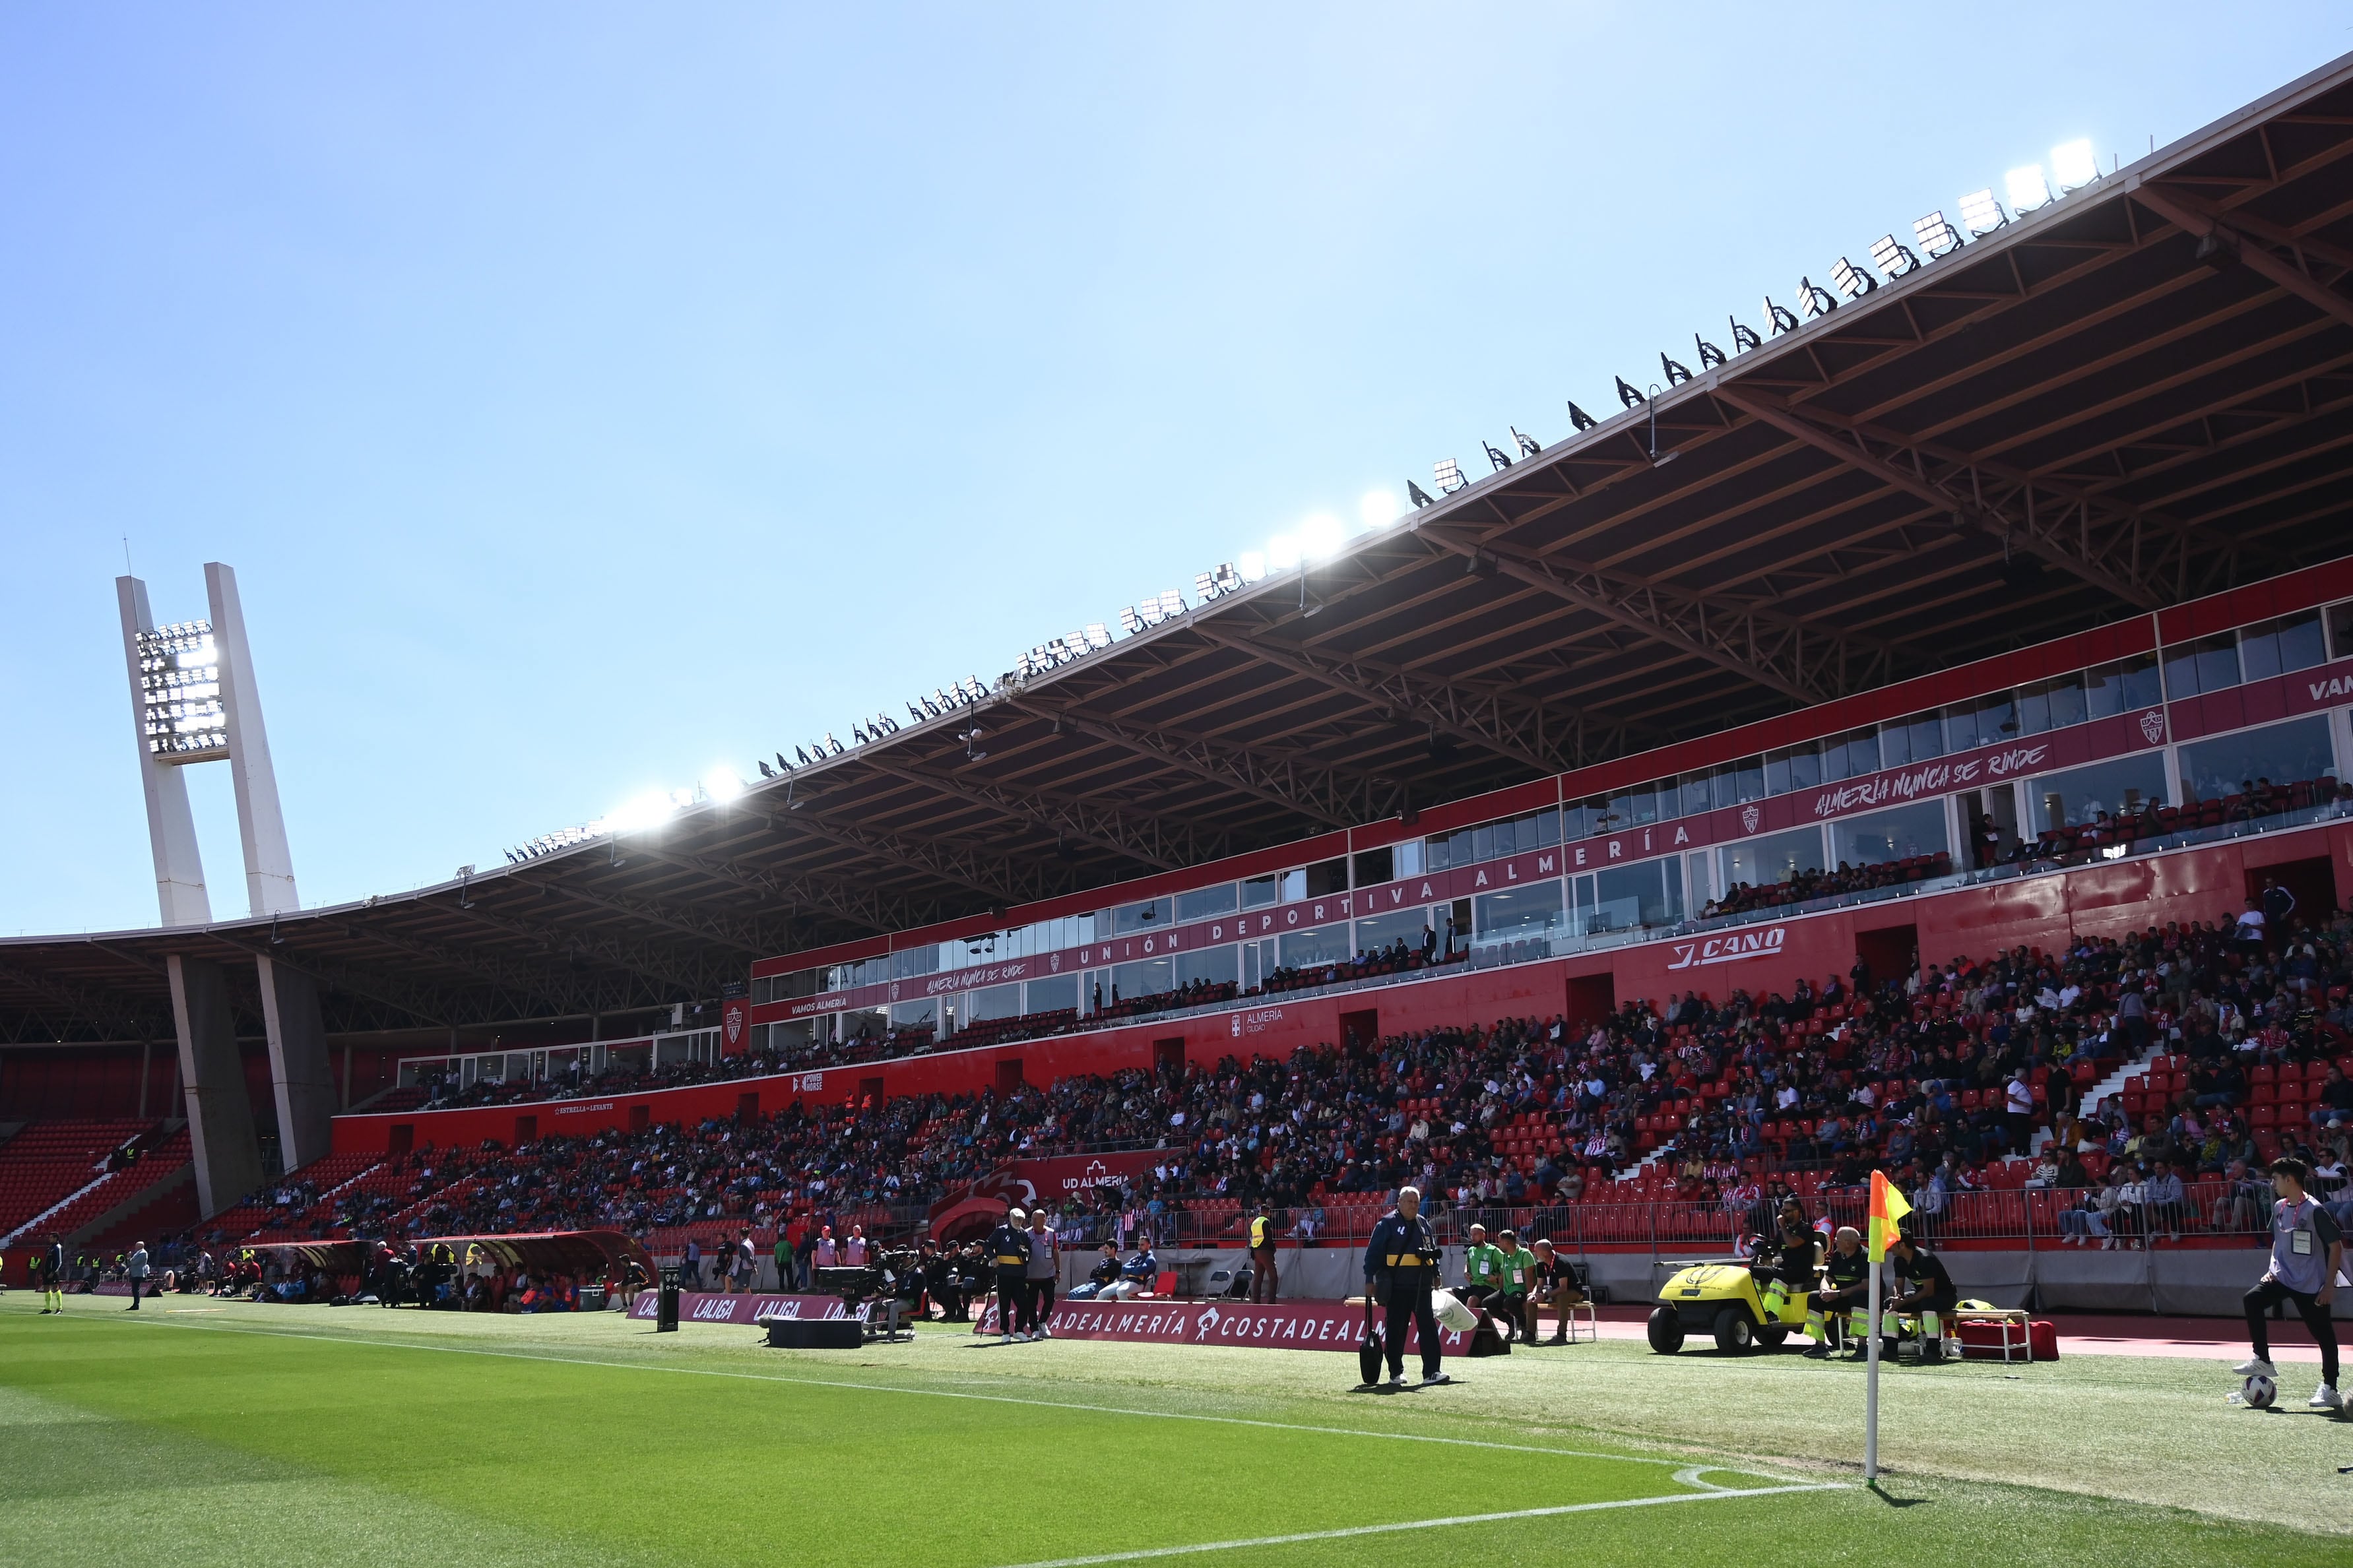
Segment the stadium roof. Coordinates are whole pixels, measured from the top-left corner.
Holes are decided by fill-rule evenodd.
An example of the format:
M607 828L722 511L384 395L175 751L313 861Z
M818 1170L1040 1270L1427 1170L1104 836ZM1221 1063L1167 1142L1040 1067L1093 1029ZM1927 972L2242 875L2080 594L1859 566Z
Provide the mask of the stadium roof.
M2275 574L2346 551L2353 418L2353 56L1745 353L1659 398L1654 465L1649 412L1630 408L1295 573L1279 574L1045 674L1002 682L976 710L983 739L967 747L967 711L908 728L648 833L596 841L457 883L267 921L0 942L0 1040L169 1038L165 952L227 958L266 951L321 981L332 1031L446 1027L631 1009L713 995L756 957L987 911L1282 842L1730 727Z

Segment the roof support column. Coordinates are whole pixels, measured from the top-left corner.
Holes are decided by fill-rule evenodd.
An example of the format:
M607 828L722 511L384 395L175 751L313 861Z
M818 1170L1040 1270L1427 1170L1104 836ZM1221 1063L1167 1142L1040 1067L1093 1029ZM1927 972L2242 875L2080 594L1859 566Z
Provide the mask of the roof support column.
M257 958L283 1168L290 1172L330 1153L332 1119L338 1106L316 984L309 974L276 962L267 953Z
M174 953L166 958L201 1215L206 1219L237 1203L259 1184L261 1176L259 1151L223 971L219 965Z

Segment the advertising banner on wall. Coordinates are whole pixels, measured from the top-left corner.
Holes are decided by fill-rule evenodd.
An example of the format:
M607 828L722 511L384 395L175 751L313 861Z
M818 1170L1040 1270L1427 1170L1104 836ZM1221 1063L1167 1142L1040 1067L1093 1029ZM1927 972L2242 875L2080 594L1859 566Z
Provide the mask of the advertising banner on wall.
M1258 1306L1223 1300L1212 1301L1128 1301L1100 1305L1085 1301L1059 1301L1049 1321L1052 1337L1157 1343L1354 1352L1363 1337L1363 1306L1331 1300L1305 1300ZM1441 1353L1461 1354L1467 1349L1468 1334L1440 1328ZM975 1334L998 1333L993 1304L975 1322ZM1415 1353L1418 1336L1409 1331L1407 1351Z
M865 1319L866 1307L849 1310L839 1297L823 1295L681 1292L680 1321L685 1322L752 1326L761 1319L773 1317L814 1320ZM650 1289L641 1291L627 1315L633 1320L653 1321L658 1314L659 1292Z

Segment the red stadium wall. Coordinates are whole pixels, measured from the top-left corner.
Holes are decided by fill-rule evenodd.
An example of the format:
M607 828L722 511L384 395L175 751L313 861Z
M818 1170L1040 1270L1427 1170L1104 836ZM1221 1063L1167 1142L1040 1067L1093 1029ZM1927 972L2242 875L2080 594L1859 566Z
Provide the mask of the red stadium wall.
M1896 900L1556 961L1485 970L1296 1001L1277 996L1225 1013L807 1073L598 1099L453 1110L340 1116L333 1124L336 1153L383 1152L402 1138L417 1146L458 1147L628 1128L638 1119L662 1123L775 1112L796 1101L837 1105L878 1088L887 1098L995 1089L1007 1064L1017 1064L1021 1082L1044 1085L1064 1076L1152 1067L1160 1043L1181 1039L1185 1059L1209 1064L1227 1055L1283 1057L1298 1047L1340 1041L1346 1021L1369 1014L1378 1034L1409 1033L1511 1016L1578 1013L1603 975L1615 1000L1788 991L1798 980L1846 974L1860 954L1872 955L1883 976L1915 941L1922 963L1936 963L2021 944L2045 949L2168 921L2225 920L2242 909L2252 878L2291 867L2333 905L2353 886L2353 823L2331 825L1915 899Z

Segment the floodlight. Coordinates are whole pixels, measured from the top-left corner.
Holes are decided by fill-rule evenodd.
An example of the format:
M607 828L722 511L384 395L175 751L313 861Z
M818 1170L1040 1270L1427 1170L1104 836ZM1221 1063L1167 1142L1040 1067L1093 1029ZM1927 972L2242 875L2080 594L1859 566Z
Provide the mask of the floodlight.
M1395 493L1383 489L1374 489L1360 498L1358 510L1360 520L1366 529L1383 528L1395 521L1401 513ZM1524 449L1533 455L1536 447L1525 437L1518 437Z
M1916 269L1921 264L1918 258L1911 250L1894 240L1891 232L1873 242L1871 248L1872 260L1891 281Z
M1831 273L1832 284L1850 300L1857 300L1876 289L1878 283L1866 272L1855 268L1846 257L1841 257L1834 265Z
M1214 574L1208 571L1198 572L1195 579L1197 598L1205 602L1215 595L1217 585Z
M832 732L828 731L824 734L824 743L832 755L840 755L846 749L835 737Z
M804 767L812 765L812 761L806 750L797 745L795 754L799 760L800 765Z
M1940 209L1915 221L1914 231L1917 241L1929 259L1937 258L1961 248L1964 242L1960 234L1945 217Z
M1159 596L1161 611L1165 616L1174 616L1182 614L1187 606L1179 591L1172 589L1164 591Z
M1694 341L1702 364L1702 369L1711 369L1721 366L1727 363L1727 357L1721 349L1694 334Z
M1981 237L2005 226L2010 221L1989 187L1962 196L1959 203L1961 222L1973 237Z
M1345 542L1345 531L1337 518L1328 513L1317 513L1307 519L1300 531L1303 554L1319 558L1335 553Z
M1131 637L1139 633L1144 629L1144 622L1134 605L1123 608L1119 614L1119 622L1123 631Z
M1436 500L1421 489L1418 483L1409 480L1409 497L1412 505L1418 509L1426 508L1436 504Z
M706 773L702 781L702 790L707 798L714 802L723 803L733 800L744 793L744 784L731 770L723 767L714 769Z
M1103 623L1090 623L1083 629L1083 637L1089 648L1099 650L1109 647L1112 639L1106 626Z
M1252 551L1241 552L1238 560L1239 574L1243 583L1253 583L1262 580L1268 574L1268 562L1265 552Z
M2095 154L2088 139L2082 139L2054 147L2051 153L2052 174L2062 192L2080 188L2092 184L2100 177Z
M1434 463L1434 479L1442 493L1450 494L1466 484L1467 480L1455 458L1448 458Z
M943 689L935 688L930 698L939 712L944 712L953 705L953 700Z
M2011 212L2021 216L2046 205L2054 198L2040 165L2036 164L2010 170L2006 176L2006 185Z
M1660 355L1663 373L1666 376L1669 387L1694 379L1689 369L1672 359L1662 351Z
M1837 308L1837 300L1826 289L1811 283L1810 278L1802 277L1799 284L1801 313L1809 320L1816 320L1827 315Z
M1494 472L1501 472L1512 467L1512 458L1503 453L1490 442L1482 440L1482 445Z
M1573 400L1568 400L1567 407L1574 429L1579 433L1596 427L1599 421L1575 404Z
M777 767L781 772L791 772L791 765L781 752L775 754Z
M1268 553L1269 562L1275 571L1290 571L1300 563L1301 552L1298 542L1285 534L1270 541Z
M1070 658L1074 660L1083 657L1089 650L1083 628L1066 634L1061 640Z
M1621 377L1615 377L1616 391L1621 401L1621 405L1628 408L1640 408L1647 401L1642 393L1631 386Z

